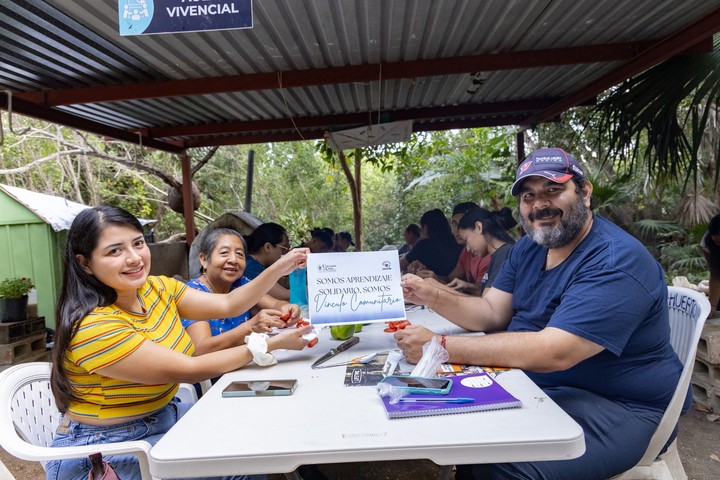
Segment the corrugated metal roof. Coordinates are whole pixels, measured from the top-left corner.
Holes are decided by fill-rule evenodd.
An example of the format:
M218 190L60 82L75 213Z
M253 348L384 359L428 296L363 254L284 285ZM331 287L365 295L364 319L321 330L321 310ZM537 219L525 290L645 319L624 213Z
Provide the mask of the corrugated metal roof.
M67 124L111 134L169 150L193 146L320 137L325 130L350 128L372 122L414 118L415 130L434 129L439 125L466 126L521 123L553 118L556 103L585 88L584 99L573 99L574 105L599 93L602 80L622 68L636 73L662 59L663 52L684 51L720 30L720 0L644 0L624 1L570 0L255 0L253 29L122 37L118 33L117 1L90 0L0 0L0 89L13 91L14 110L42 118L60 117ZM0 94L0 104L7 107L7 98Z

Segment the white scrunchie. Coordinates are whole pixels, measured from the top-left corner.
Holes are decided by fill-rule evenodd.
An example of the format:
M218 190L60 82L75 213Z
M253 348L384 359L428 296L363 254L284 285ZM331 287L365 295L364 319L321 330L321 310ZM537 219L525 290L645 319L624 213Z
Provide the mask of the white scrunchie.
M253 357L255 363L260 366L268 366L276 364L277 361L273 355L268 352L268 343L267 343L269 336L264 333L258 333L254 332L245 337L245 342Z

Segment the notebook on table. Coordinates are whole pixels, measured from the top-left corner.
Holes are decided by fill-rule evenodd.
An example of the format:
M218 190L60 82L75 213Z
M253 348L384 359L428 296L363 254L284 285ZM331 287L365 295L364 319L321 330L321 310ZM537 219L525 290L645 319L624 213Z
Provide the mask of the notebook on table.
M381 397L389 418L398 418L450 414L521 407L522 403L508 392L485 372L476 374L452 376L453 385L449 394L444 396L411 394L403 396L398 403L390 403L390 397Z

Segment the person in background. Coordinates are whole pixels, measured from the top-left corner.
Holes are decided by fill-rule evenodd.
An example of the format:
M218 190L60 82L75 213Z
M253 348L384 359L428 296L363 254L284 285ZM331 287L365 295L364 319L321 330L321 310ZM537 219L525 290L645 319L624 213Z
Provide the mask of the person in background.
M439 276L446 276L454 269L462 249L451 232L450 224L441 210L436 209L425 212L420 219L421 231L421 238L409 253L400 260L401 271L415 272L422 269L430 270Z
M255 304L280 277L306 265L307 250L299 249L289 254L269 268L253 282L226 295L213 295L189 288L181 282L164 276L151 276L151 253L145 242L141 225L133 215L118 207L100 206L85 209L76 216L68 232L63 261L63 280L57 307L56 333L52 354L51 390L62 416L51 446L58 447L141 440L154 444L188 409L190 405L177 401L175 395L181 382L194 383L240 368L258 356L267 359L267 352L279 349L301 350L309 343L301 337L311 330L311 326L289 329L267 340L264 348L238 346L200 356L193 356L194 347L190 337L181 325L180 316L197 320L231 317ZM88 479L90 463L87 458L50 460L45 467L48 480ZM114 455L106 457L121 479L139 478L138 460L130 455ZM266 478L262 476L236 478Z
M251 280L257 277L267 268L280 259L280 257L290 251L290 244L288 235L284 227L276 223L268 222L260 225L249 235L245 237L248 255L246 257L246 262L244 276ZM275 283L268 293L273 297L280 300L289 300L290 296L289 289L279 283Z
M195 346L195 355L200 355L244 344L245 338L253 332L268 333L272 331L273 327L281 329L295 324L300 317L300 311L298 305L291 305L286 301L276 299L267 294L262 296L255 306L261 311L250 319L250 310L230 318L221 318L204 321L194 321L182 317L182 324L192 339ZM209 232L204 238L201 244L199 258L202 268L202 275L186 283L190 287L204 292L225 294L250 282L243 274L245 268L245 247L242 237L237 231L226 228L219 228ZM287 317L284 321L281 317Z
M457 262L453 270L446 276L440 276L429 270L425 269L421 269L416 272L417 275L424 278L432 278L442 284L448 284L448 289L468 293L476 292L480 289L479 284L488 267L490 261L490 257L477 256L473 255L465 246L464 240L459 236L457 228L458 223L469 210L480 208L475 202L463 202L456 205L453 209L450 223L452 232L458 244L462 249Z
M606 480L631 468L641 459L677 386L683 366L671 346L667 289L664 272L642 243L614 224L592 212L591 203L593 188L576 159L559 148L536 150L520 164L511 193L519 199L519 219L526 233L515 245L492 286L481 297L452 295L434 287L415 275L405 275L401 281L406 300L430 306L436 312L470 331L498 332L481 336L437 336L439 343L447 348L450 363L520 368L583 428L586 450L582 456L570 460L459 466L456 478L498 478ZM414 324L394 334L408 361L416 363L422 355L422 348L435 334Z
M709 301L714 311L718 311L718 303L720 300L720 215L715 215L708 224L708 228L703 236L700 244L710 272L709 289Z
M408 225L404 231L403 235L405 242L398 251L398 253L401 257L405 255L410 251L420 238L421 234L421 229L419 225L413 223Z
M463 281L455 278L454 285L448 285L471 294L480 295L486 290L490 288L513 247L516 241L507 232L516 225L517 221L513 218L511 210L506 207L498 211L491 212L485 209L479 208L471 210L464 215L460 220L457 227L458 234L463 240L467 251L471 252L474 257L489 258L489 264L478 284L467 282L464 286L459 283Z
M325 253L332 252L335 247L334 241L335 235L332 229L325 227L315 227L310 231L311 237L303 246L309 249L311 253Z
M334 252L346 252L349 246L355 246L352 236L349 232L345 231L341 231L335 235L335 243Z

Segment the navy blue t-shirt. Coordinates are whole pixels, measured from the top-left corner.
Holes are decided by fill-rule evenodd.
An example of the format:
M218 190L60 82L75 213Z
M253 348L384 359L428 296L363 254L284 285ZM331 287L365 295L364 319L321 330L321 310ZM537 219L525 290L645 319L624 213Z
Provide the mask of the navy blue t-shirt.
M493 284L494 288L511 293L514 312L508 331L539 331L548 326L564 330L602 346L605 350L565 371L527 374L540 386L571 386L588 390L623 403L632 408L664 410L673 394L682 366L669 341L670 337L667 302L667 288L662 268L640 242L609 221L595 215L591 231L562 264L548 271L543 270L547 251L526 235L518 241Z

